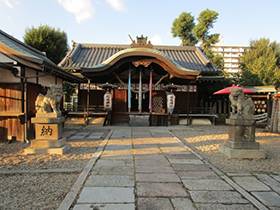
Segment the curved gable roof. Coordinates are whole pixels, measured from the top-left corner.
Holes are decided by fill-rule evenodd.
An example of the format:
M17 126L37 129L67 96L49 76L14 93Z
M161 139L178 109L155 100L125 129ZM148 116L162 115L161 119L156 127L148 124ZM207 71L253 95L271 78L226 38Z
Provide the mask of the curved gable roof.
M96 71L100 71L105 70L114 64L118 61L124 58L132 56L143 56L152 57L157 59L160 61L164 62L169 68L164 70L172 70L179 74L185 74L192 75L196 76L200 74L200 71L193 70L189 69L183 67L172 59L169 56L162 52L154 49L144 48L129 48L120 51L110 57L104 61L100 64L92 67L89 67L81 68L82 72Z
M73 47L67 54L64 59L60 62L59 66L65 69L79 69L87 67L92 67L100 64L107 59L117 53L123 50L128 49L134 49L127 45L122 45L100 44L93 44L75 43ZM188 46L158 46L154 45L153 49L160 51L168 56L174 61L179 64L186 69L202 71L203 72L215 72L220 70L212 66L209 60L203 52L198 47Z

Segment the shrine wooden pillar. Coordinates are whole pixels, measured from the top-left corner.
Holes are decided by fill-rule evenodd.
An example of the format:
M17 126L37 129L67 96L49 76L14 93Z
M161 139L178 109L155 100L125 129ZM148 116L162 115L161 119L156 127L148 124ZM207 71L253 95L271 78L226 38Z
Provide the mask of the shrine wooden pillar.
M139 114L143 113L142 112L142 68L140 65L139 80L139 84L138 99L138 106Z
M131 65L129 68L128 83L128 111L130 114L131 110Z
M150 72L150 76L149 91L149 112L152 113L152 66Z

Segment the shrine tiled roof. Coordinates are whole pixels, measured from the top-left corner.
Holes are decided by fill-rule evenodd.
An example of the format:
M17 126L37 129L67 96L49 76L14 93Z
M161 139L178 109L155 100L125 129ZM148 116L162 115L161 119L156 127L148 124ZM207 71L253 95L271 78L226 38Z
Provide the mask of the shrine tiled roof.
M130 45L120 45L98 44L91 44L75 43L73 47L59 64L62 68L67 69L76 69L76 70L88 68L100 67L105 65L116 56L120 53L123 53L133 49ZM153 45L153 53L157 53L166 58L174 65L179 68L186 69L190 71L197 71L211 73L217 73L221 71L215 67L205 55L200 48L191 46L159 46Z
M47 68L51 70L52 74L64 79L65 80L71 82L82 82L84 81L80 78L66 71L60 67L47 58L47 56L42 52L20 41L1 30L0 31L0 53L8 57L16 62L28 67L31 68L41 71L42 71ZM3 61L2 65L6 65Z

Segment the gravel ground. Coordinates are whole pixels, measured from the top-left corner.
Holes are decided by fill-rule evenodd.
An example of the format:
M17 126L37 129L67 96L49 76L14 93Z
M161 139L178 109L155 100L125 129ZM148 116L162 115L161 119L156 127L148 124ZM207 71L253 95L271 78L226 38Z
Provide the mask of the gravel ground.
M101 139L105 138L109 131L108 129L100 130L81 130L83 127L76 126L74 127L66 127L63 134L67 136L67 143L71 145L71 149L64 155L47 154L29 155L24 155L24 149L31 145L20 142L7 143L0 142L0 209L35 209L57 209L60 204L75 182L79 175L90 159L100 144L102 140L98 140L86 139L90 134L104 132L104 133ZM82 139L69 139L81 131L89 133ZM72 172L63 172L68 169L76 169ZM54 169L62 172L50 172ZM29 172L25 173L27 169Z
M190 126L180 130L172 129L171 132L185 143L189 147L200 155L213 165L220 170L224 172L250 172L273 173L280 173L280 135L275 133L265 132L263 129L259 128L256 129L256 141L260 143L260 148L265 150L266 159L230 159L226 156L219 152L219 145L223 144L224 140L228 139L228 126L224 125L225 126Z

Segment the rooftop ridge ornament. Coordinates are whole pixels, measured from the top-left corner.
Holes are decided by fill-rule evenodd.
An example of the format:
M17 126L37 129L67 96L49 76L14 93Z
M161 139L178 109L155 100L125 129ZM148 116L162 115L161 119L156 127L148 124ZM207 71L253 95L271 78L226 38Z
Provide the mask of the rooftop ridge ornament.
M136 37L137 41L137 42L136 44L135 40L132 39L130 35L129 34L130 40L131 38L132 44L130 45L132 49L133 48L140 48L138 47L147 48L151 48L152 50L153 46L151 43L151 41L148 41L148 37L146 36L145 38L142 34L141 37L136 36L138 37Z

